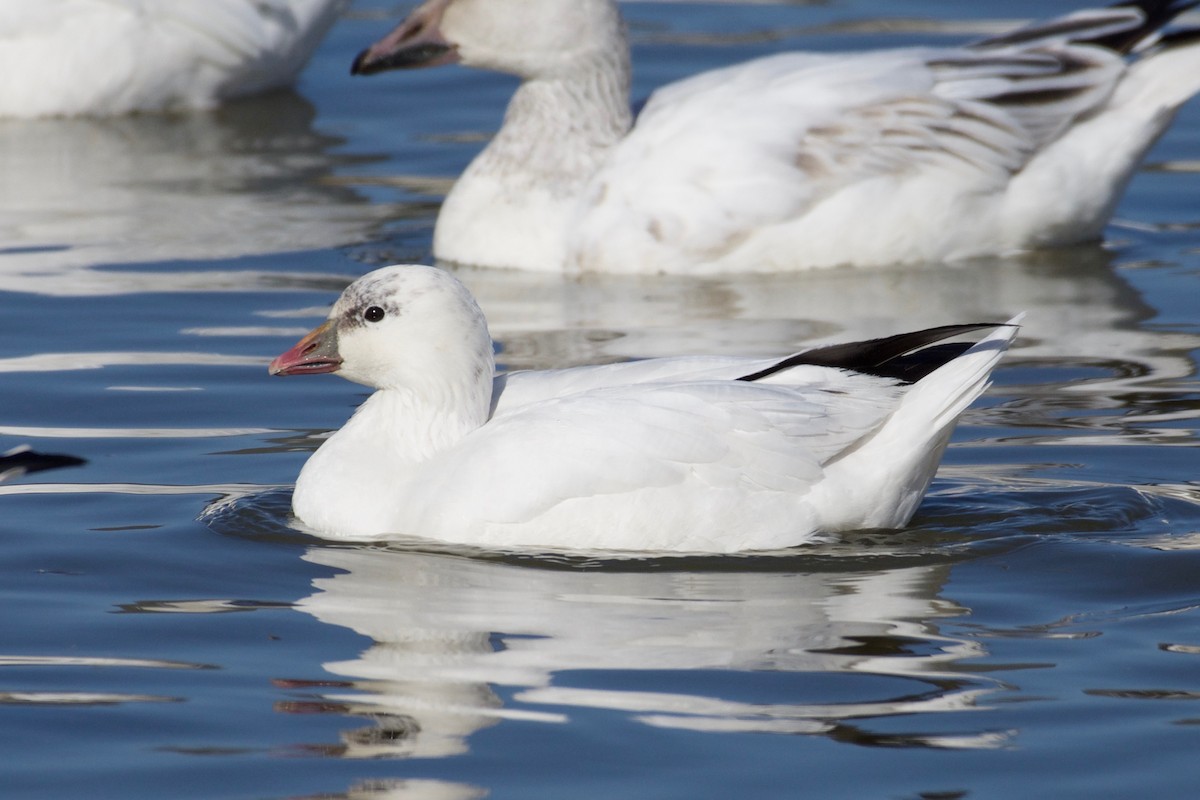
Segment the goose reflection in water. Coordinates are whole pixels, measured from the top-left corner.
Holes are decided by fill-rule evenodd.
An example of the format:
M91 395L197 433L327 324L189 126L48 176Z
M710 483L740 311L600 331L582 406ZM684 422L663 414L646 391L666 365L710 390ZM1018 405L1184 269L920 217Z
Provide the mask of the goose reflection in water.
M990 749L1008 743L1010 732L988 729L985 718L969 713L958 723L921 723L922 715L982 710L998 683L957 669L958 662L986 655L977 642L941 634L938 623L967 611L939 595L950 568L944 564L878 569L837 567L829 571L795 571L796 561L722 561L720 570L607 566L602 569L545 568L449 555L394 550L312 547L304 559L338 571L314 582L316 591L296 605L322 622L351 629L374 641L354 658L322 664L331 680L279 680L297 696L280 710L347 714L370 719L374 725L344 732L341 744L315 747L345 757L444 757L466 752L472 733L514 720L562 724L579 708L621 712L646 725L695 731L804 733L865 745ZM950 731L942 734L881 732L871 719L914 715L914 729ZM723 692L756 697L771 686L778 700L738 699ZM606 674L600 683L586 676L597 671Z
M86 296L148 291L208 291L279 286L281 274L182 270L179 261L220 259L336 247L366 241L377 224L395 211L387 204L371 204L360 193L340 185L331 175L353 158L332 152L343 141L314 130L315 108L297 94L285 91L229 104L214 112L87 119L0 120L0 290L67 296ZM101 265L149 264L153 269L89 269Z

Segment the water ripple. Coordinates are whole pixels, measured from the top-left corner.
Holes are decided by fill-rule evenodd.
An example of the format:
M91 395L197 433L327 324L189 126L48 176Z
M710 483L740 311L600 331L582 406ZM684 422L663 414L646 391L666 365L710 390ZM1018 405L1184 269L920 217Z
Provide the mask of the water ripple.
M41 705L64 706L98 706L140 702L159 703L172 703L183 702L184 698L179 697L139 694L60 691L56 692L23 692L5 691L0 693L0 705Z
M0 358L0 373L25 372L53 372L97 369L113 366L161 366L174 365L197 366L266 366L268 358L195 352L156 352L114 351L110 352L49 352L17 357Z
M141 659L108 657L0 655L0 667L59 666L118 667L207 670L217 669L216 665L153 659Z

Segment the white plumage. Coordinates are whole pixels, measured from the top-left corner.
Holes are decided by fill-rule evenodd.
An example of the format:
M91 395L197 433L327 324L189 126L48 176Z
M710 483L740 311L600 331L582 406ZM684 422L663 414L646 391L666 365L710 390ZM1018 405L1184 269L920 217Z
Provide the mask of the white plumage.
M469 292L451 274L431 267L391 266L368 274L347 288L324 324L271 364L272 374L339 373L378 390L308 460L297 481L292 505L301 522L324 537L358 539L415 536L484 547L577 550L728 552L782 548L808 541L818 532L903 525L917 509L959 415L985 389L991 372L1016 332L1012 325L999 326L975 346L932 344L953 335L992 325L955 326L865 343L819 348L785 360L726 357L683 357L495 376L492 344L483 315Z
M30 118L50 116L113 115L136 111L209 108L224 100L290 85L349 0L0 0L0 117Z
M522 80L497 135L461 176L440 210L433 252L442 261L533 270L632 273L768 272L849 264L869 265L962 259L1098 239L1136 166L1185 101L1200 89L1200 36L1159 37L1158 30L1193 2L1151 0L1079 12L966 46L832 54L785 53L698 75L656 91L634 123L629 108L629 56L622 23L613 0L426 0L400 27L357 57L356 72L454 62L517 74Z

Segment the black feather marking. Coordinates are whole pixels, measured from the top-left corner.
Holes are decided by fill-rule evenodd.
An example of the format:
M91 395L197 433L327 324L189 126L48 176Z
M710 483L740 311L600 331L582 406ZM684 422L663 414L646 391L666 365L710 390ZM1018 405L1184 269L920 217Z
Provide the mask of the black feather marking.
M1040 53L1022 53L1018 54L990 56L962 57L947 56L931 59L926 62L927 66L936 69L942 68L954 70L969 69L989 69L994 72L1005 74L1015 71L1021 72L1033 68L1040 69L1040 74L1055 73L1059 71L1062 59L1054 56Z
M1095 41L1084 34L1097 28L1097 20L1090 18L1078 19L1065 18L1044 23L1038 23L977 42L974 46L981 48L1006 47L1033 43L1043 40L1064 37L1071 41ZM1125 37L1131 35L1131 31L1122 31L1117 34L1111 34L1109 38L1117 36ZM1142 26L1138 26L1133 30L1141 30Z
M1074 97L1092 91L1092 86L1081 86L1056 89L1017 90L988 97L988 101L996 105L1016 105L1020 106L1051 105L1069 100Z
M755 381L794 367L805 365L832 367L912 383L924 377L969 349L974 343L954 343L936 344L946 339L985 329L1001 327L1004 323L971 323L942 326L878 339L819 347L793 355L761 371L741 377L741 381Z
M1165 34L1161 38L1156 44L1156 48L1166 49L1190 46L1200 41L1200 28L1193 28L1182 29Z
M40 453L29 449L19 449L0 455L0 474L15 470L20 474L63 467L78 466L87 463L84 459L68 455Z
M1113 4L1113 8L1132 7L1140 9L1146 17L1145 22L1137 29L1091 40L1095 44L1123 53L1128 53L1147 37L1167 25L1179 15L1200 4L1200 0L1130 0Z
M1180 14L1199 5L1200 0L1125 0L1108 6L1114 9L1136 9L1142 13L1143 18L1140 24L1133 21L1127 27L1102 35L1087 35L1089 31L1112 27L1099 24L1095 18L1074 18L1068 17L1043 23L1038 23L977 42L972 46L983 49L1035 43L1040 40L1065 37L1072 42L1093 44L1123 54L1128 54L1141 42L1168 24Z

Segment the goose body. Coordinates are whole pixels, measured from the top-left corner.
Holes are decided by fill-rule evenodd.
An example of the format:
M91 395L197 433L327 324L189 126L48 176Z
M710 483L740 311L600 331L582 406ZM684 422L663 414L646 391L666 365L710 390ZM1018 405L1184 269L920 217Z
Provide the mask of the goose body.
M224 100L286 86L293 82L348 0L0 0L0 101L0 117L22 118L86 115L113 115L131 112L210 108Z
M784 53L693 76L655 91L635 121L629 109L630 63L624 28L613 0L426 0L394 31L359 55L353 70L363 74L456 61L521 77L499 132L460 177L442 206L434 234L434 255L442 261L553 272L676 273L770 272L824 267L952 260L1097 240L1143 156L1171 122L1178 107L1200 89L1200 38L1187 31L1160 38L1159 30L1193 2L1146 0L1082 11L964 46L851 53Z
M495 375L492 344L483 314L468 291L450 273L424 266L394 266L371 272L346 289L325 323L271 363L272 374L337 373L378 390L308 459L296 483L292 508L310 530L330 538L367 539L413 536L482 547L581 550L725 552L782 548L802 543L822 532L903 525L913 515L931 480L959 414L980 394L1015 332L1014 325L957 325L867 342L819 348L784 359L686 357ZM975 345L938 342L983 328L993 329Z

